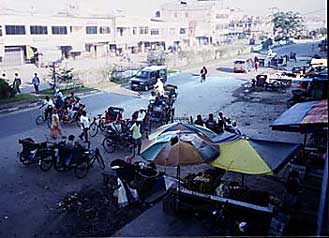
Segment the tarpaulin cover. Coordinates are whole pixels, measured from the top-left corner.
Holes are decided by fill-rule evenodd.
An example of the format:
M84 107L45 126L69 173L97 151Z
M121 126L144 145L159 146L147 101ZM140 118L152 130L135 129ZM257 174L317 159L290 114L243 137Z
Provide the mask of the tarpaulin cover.
M320 101L312 101L308 102L298 103L283 113L280 117L275 120L271 126L273 130L299 131L300 131L307 126L322 126L328 126L328 105L326 100L322 100Z
M281 142L258 140L243 137L237 140L227 142L220 144L220 154L217 159L216 159L210 163L212 166L235 172L249 174L266 174L270 175L277 172L285 165L289 158L299 146L298 144L294 144Z
M236 140L242 137L240 136L242 135L240 135L226 131L227 130L223 130L225 131L219 134L217 134L217 136L211 139L214 143L222 144L220 143L222 143L231 141Z
M152 140L163 133L171 131L178 131L178 130L182 132L195 132L200 133L206 136L210 139L216 137L216 133L213 132L205 127L200 126L193 124L184 123L180 122L175 122L170 124L162 126L156 129L153 133L149 135L149 139Z

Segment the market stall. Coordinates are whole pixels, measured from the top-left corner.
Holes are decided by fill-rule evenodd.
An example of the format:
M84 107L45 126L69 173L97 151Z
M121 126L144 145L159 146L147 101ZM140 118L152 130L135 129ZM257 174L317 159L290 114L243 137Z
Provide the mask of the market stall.
M236 181L222 181L222 175L227 171L232 171L244 174L265 174L272 175L279 171L297 149L300 146L296 144L261 140L257 140L229 133L214 136L211 140L200 132L194 132L188 131L185 127L185 131L175 130L159 133L150 137L154 139L143 150L141 155L145 160L152 161L157 164L165 166L177 166L177 178L165 176L166 186L168 193L163 202L163 207L166 212L177 215L190 212L204 213L217 216L217 218L224 219L222 214L224 208L228 210L230 219L234 217L235 222L247 220L252 223L257 217L263 219L263 225L255 230L260 231L268 229L271 220L274 215L275 207L280 205L281 201L270 193L263 191L258 191L256 187L251 189ZM206 163L213 167L205 171L197 173L190 173L181 178L180 167L186 165L196 165L196 164ZM257 224L252 224L253 227L257 227Z

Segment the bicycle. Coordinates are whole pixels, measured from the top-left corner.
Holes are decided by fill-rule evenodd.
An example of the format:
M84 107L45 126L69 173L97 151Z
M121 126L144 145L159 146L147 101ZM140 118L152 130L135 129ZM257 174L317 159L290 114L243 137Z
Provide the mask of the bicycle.
M89 128L89 134L91 137L95 137L97 135L99 128L102 132L103 131L106 129L105 119L106 118L102 117L102 114L98 114L96 118L95 116L94 119Z
M97 146L95 150L90 150L87 152L84 153L89 155L89 165L91 168L97 159L97 161L98 163L102 170L103 169L104 171L105 167L105 163L103 158L101 154L99 148L98 150Z
M49 170L50 170L53 165L53 163L54 151L52 147L48 145L48 141L40 143L36 143L32 138L25 138L27 139L19 140L19 144L22 144L22 151L17 153L18 156L21 162L26 166L33 164L37 164L40 168L41 170L45 172Z
M38 115L35 120L37 126L38 124L38 126L44 123L45 122L47 122L48 129L49 128L51 127L51 116L50 112L47 116L46 110L42 110L42 107L40 107L41 115Z

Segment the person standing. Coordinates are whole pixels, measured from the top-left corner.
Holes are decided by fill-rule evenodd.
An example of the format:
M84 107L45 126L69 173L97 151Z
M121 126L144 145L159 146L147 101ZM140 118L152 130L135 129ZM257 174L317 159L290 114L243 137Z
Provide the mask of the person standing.
M131 126L130 131L132 131L132 137L134 141L135 145L134 151L135 150L137 146L137 155L139 155L141 151L142 140L141 127L141 122L139 121L137 121Z
M35 73L33 78L32 81L33 86L34 84L35 93L39 93L39 90L40 80L37 74L38 73Z
M60 124L59 116L57 111L58 110L54 108L51 119L52 119L51 122L50 134L52 138L56 139L58 135L62 135Z
M204 65L200 71L201 78L201 82L204 82L206 80L207 70L207 69Z
M19 73L15 73L14 75L13 86L14 90L18 93L21 93L20 88L19 88L21 84L21 79L18 74Z
M80 116L80 120L82 131L82 132L79 136L79 137L82 141L84 136L85 142L89 142L88 137L88 132L90 124L90 121L88 117L87 118L87 114L86 111L82 111L82 115Z

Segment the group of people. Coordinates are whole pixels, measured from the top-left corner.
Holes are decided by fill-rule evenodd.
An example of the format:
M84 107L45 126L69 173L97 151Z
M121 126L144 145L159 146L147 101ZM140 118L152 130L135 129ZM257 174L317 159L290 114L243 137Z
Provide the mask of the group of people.
M6 73L2 73L1 78L3 80L7 82L15 91L15 93L21 93L21 89L20 88L22 84L22 82L21 78L18 73L19 72L15 72L14 75L13 81L11 82L7 77ZM37 73L34 73L34 77L32 79L32 83L34 87L35 93L39 93L39 90L40 80Z
M199 114L194 122L194 124L201 126L203 126L218 134L224 132L224 130L237 134L241 134L240 130L239 130L235 121L231 121L231 119L227 117L224 117L222 112L219 112L218 115L217 119L215 119L214 114L210 113L208 116L208 118L204 120L200 114Z
M6 73L2 73L1 78L3 80L9 84L7 85L9 85L14 89L15 93L21 93L20 87L22 83L21 77L20 79L18 72L14 73L14 78L12 82L12 85L9 79L7 78Z
M88 132L90 124L90 121L84 108L86 107L81 103L80 98L76 97L73 92L69 96L65 97L63 95L57 88L54 95L55 102L47 95L42 106L39 108L44 108L45 118L49 118L51 115L51 121L50 134L52 138L57 138L57 136L62 134L60 123L60 118L59 114L60 112L64 120L68 120L66 121L73 120L78 116L79 116L80 123L82 128L82 132L78 138L83 139L88 143Z
M259 67L259 60L257 56L252 57L254 58L250 58L246 60L246 68L249 73L253 68L254 68L256 72L258 71Z

